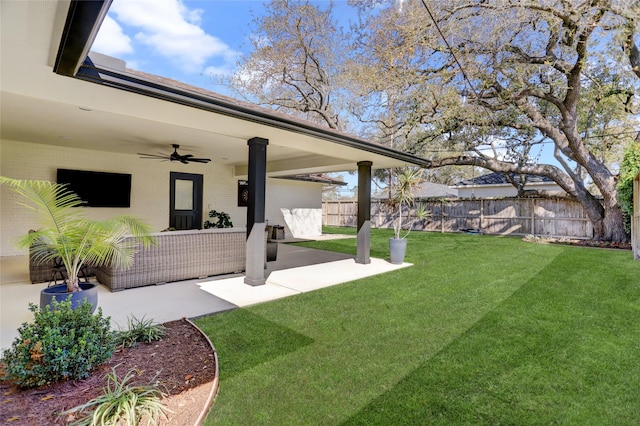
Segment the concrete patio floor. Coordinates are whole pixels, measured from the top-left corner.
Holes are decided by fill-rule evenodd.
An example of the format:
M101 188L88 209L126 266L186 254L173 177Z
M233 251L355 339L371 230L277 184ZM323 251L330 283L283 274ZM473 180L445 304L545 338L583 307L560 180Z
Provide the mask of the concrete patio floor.
M183 318L194 318L290 296L406 267L411 264L394 265L385 260L372 258L369 265L356 264L352 256L280 243L278 247L278 261L268 263L268 276L266 285L254 287L244 284L244 275L229 275L182 281L160 285L135 288L113 293L103 286L99 286L98 305L106 316L110 316L114 328L126 328L128 317L134 316L139 319L146 318L161 323ZM38 305L40 292L48 283L30 284L27 256L0 257L0 348L7 349L18 335L17 330L22 323L33 321L33 315L28 309L29 301Z

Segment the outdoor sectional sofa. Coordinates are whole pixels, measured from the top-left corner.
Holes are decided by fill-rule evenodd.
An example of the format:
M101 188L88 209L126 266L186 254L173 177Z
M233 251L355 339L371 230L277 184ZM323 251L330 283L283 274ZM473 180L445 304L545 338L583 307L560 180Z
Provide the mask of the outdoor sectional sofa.
M99 282L114 291L143 286L244 271L246 264L246 228L225 228L217 229L174 231L151 234L155 237L156 245L148 248L140 247L134 258L133 265L128 268L116 268L111 266L94 268L95 275Z
M34 246L32 246L29 251L29 270L30 280L33 284L45 282L53 283L62 282L66 276L66 271L62 265L61 262L52 260L44 261L38 260L35 255ZM94 275L93 267L89 265L85 265L81 270L79 275L80 279L86 281L89 277Z

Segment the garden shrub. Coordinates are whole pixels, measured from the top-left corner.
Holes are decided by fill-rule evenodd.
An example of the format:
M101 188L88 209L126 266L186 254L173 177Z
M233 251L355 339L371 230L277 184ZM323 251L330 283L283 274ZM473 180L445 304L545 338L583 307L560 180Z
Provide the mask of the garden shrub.
M134 347L139 342L144 342L149 343L153 341L157 341L162 339L165 333L165 326L156 323L152 320L143 318L138 320L135 316L133 316L128 319L128 326L127 330L117 332L116 336L117 346L128 347Z
M162 404L162 398L167 395L153 385L135 385L129 384L135 376L134 370L129 370L124 378L120 379L113 368L112 372L106 375L107 384L103 389L102 394L86 403L61 413L59 415L79 414L80 418L72 424L76 426L88 426L119 425L124 424L132 426L138 426L146 417L147 423L155 425L160 417L167 418L167 412L171 412Z
M234 226L230 218L230 215L224 212L219 212L215 210L211 210L208 214L209 217L215 219L215 221L208 221L210 220L205 221L203 225L204 229L217 228L230 228Z
M23 323L18 330L19 334L10 348L3 352L6 377L21 387L35 387L54 383L61 380L86 378L94 368L111 357L115 349L115 339L110 327L110 318L102 316L101 307L94 316L90 303L85 302L72 310L71 301L57 302L54 298L53 307L40 308L34 304L29 304L29 309L35 316L33 323Z
M620 167L620 174L617 189L618 199L625 217L625 231L630 235L630 219L633 215L633 181L635 177L640 170L640 143L634 142L629 145L625 150L623 160Z

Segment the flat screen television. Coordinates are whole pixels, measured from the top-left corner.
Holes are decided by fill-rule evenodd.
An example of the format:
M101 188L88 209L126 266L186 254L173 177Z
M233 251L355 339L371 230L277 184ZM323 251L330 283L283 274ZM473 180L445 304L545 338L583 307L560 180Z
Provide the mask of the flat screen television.
M69 189L77 194L83 201L83 205L91 207L130 207L131 179L131 174L64 169L57 169L57 183L66 184Z

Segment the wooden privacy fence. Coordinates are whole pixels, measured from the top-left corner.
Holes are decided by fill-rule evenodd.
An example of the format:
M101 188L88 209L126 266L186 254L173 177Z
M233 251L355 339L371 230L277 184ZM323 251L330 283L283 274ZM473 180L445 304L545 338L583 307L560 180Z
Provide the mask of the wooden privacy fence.
M480 229L483 233L498 235L532 235L558 238L587 239L594 237L592 225L581 205L577 202L565 199L543 198L502 198L498 199L451 199L418 201L424 204L430 215L426 221L418 221L413 224L413 230L445 232L455 232L465 229ZM357 226L357 201L323 201L323 225L353 227ZM393 228L394 214L384 201L372 200L371 209L371 226L375 228ZM409 212L411 216L406 220L407 208L403 214L403 222L407 223L415 217L413 209Z

